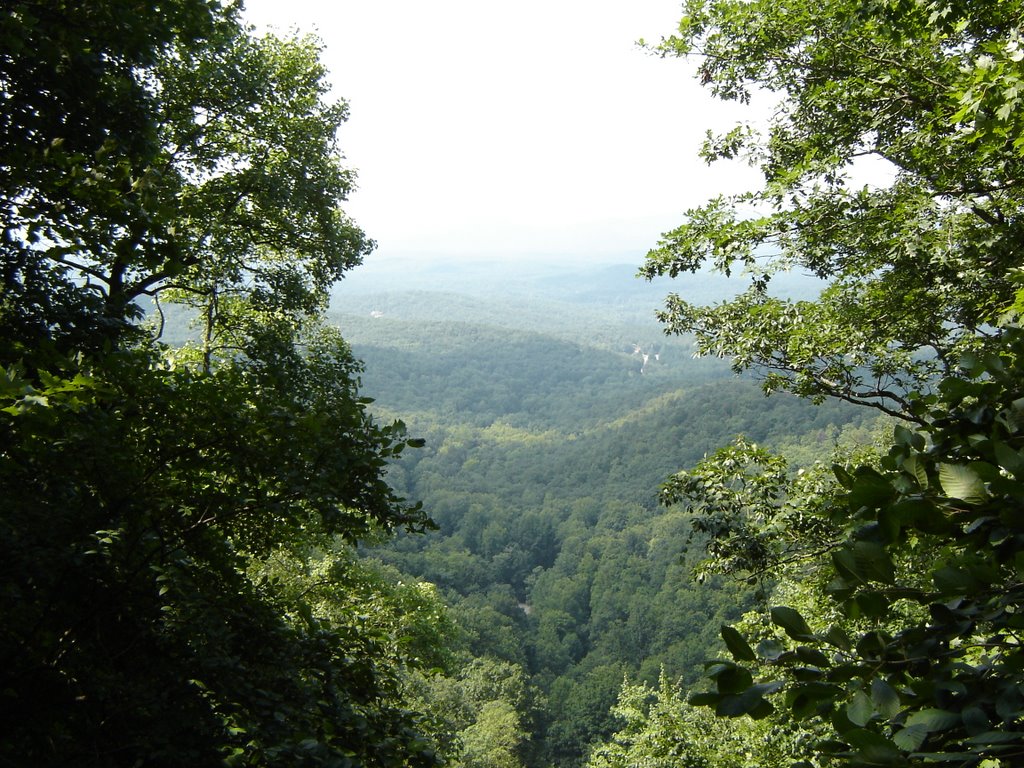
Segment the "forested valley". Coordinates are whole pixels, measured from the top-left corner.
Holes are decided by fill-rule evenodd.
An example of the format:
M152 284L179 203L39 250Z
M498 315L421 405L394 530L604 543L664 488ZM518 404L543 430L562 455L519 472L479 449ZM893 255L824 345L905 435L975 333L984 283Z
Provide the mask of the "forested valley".
M374 242L341 209L356 186L337 139L349 105L332 97L314 37L257 35L232 2L13 2L0 10L0 210L3 216L0 370L0 764L15 766L462 766L466 768L699 768L947 765L980 768L1020 766L1024 749L1024 379L1022 375L1024 122L1024 8L1018 0L687 0L676 32L643 48L664 58L685 57L712 96L746 105L770 98L770 117L709 136L700 153L709 164L744 161L761 171L761 186L693 208L643 256L615 261L452 259L373 262ZM870 160L878 178L853 183Z
M766 399L754 378L736 378L723 361L694 359L692 343L664 336L654 316L665 288L638 280L631 265L504 264L463 261L419 271L411 264L355 272L337 288L330 315L366 367L360 379L376 413L405 420L410 433L426 440L425 448L407 454L388 475L403 495L423 500L439 531L403 537L368 556L437 586L449 607L468 657L511 666L533 693L518 706L519 752L529 764L580 764L591 744L615 731L614 706L625 679L655 684L662 673L691 685L698 681L703 661L719 643L718 626L739 618L753 603L755 589L718 577L698 584L693 572L702 555L685 509L664 510L658 503L657 488L677 467L691 465L738 435L790 452L794 469L840 444L870 443L875 416L846 405L814 406L793 396ZM729 282L708 276L694 281L692 291L703 301L724 297ZM790 280L788 293L814 293L814 280Z

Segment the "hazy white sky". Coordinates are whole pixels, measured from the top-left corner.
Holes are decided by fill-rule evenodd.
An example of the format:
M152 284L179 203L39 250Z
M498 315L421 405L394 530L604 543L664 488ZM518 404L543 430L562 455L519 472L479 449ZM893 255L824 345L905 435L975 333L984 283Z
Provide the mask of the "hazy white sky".
M633 45L639 37L655 41L673 31L681 13L680 0L431 0L246 0L248 19L262 29L314 31L327 47L323 56L336 92L350 102L351 116L340 137L349 164L359 171L359 189L345 208L379 244L377 256L443 255L591 257L639 262L661 233L679 223L683 211L714 194L752 184L750 172L727 166L707 168L695 155L707 128L747 117L736 106L714 103L692 78L692 64L653 57Z

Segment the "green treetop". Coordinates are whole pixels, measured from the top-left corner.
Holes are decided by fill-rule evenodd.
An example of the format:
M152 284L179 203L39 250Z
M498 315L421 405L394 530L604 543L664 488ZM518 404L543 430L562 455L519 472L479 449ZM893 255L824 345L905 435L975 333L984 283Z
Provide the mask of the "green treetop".
M656 47L661 54L696 58L701 80L721 99L769 103L772 114L765 127L741 125L723 135L709 135L702 154L709 162L742 157L763 171L763 187L731 198L718 198L695 210L648 255L644 275L675 275L708 267L727 273L743 268L751 277L749 290L714 307L694 306L672 295L663 316L672 332L696 334L700 352L731 357L737 369L762 372L766 391L784 389L815 398L838 397L914 420L906 398L912 390L930 390L939 377L953 375L959 353L987 345L993 322L1012 297L1022 231L1021 192L1024 173L1018 104L1024 57L1018 37L1022 6L1014 0L963 3L917 0L739 2L728 0L691 0L676 34ZM787 301L770 295L771 275L789 268L821 277L825 285L817 301ZM878 161L867 166L888 180L881 184L853 185L850 175L870 157Z

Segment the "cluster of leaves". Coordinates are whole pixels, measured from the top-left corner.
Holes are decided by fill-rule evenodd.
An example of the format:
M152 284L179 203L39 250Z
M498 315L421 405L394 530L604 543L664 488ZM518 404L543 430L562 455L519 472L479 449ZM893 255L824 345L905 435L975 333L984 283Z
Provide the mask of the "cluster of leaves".
M644 684L624 683L613 712L623 726L609 741L593 750L586 764L588 768L626 768L639 765L662 768L781 768L788 765L799 748L801 733L762 721L719 721L707 710L687 705L685 692L662 673L656 689Z
M250 562L278 541L337 534L350 540L370 530L418 521L393 496L381 478L386 457L402 444L392 428L373 426L360 403L344 391L311 407L294 379L286 386L227 367L207 376L157 367L149 357L130 350L60 372L39 371L32 382L16 365L5 370L0 427L4 444L0 483L4 489L2 536L4 626L0 638L4 670L3 708L10 730L3 743L6 755L45 763L57 759L99 765L118 763L124 753L167 765L218 754L285 764L315 763L340 754L365 752L368 743L385 763L407 760L397 743L389 752L383 745L414 725L400 709L382 703L390 672L358 672L369 664L376 671L378 649L326 625L287 620L302 603L244 576Z
M700 462L695 468L675 473L663 483L658 497L663 505L669 506L685 501L693 515L691 522L694 531L704 542L708 557L698 568L697 576L702 580L712 573L746 573L751 584L777 573L785 566L815 557L828 548L834 539L834 530L813 510L828 492L828 483L822 480L820 465L801 470L795 479L791 477L786 459L740 437L731 445L720 449Z
M641 273L649 277L693 272L705 266L727 273L742 268L752 274L749 291L715 306L698 306L673 295L661 316L671 332L695 334L700 353L731 357L736 369L762 372L766 391L788 390L815 399L835 397L879 408L901 418L917 420L907 394L931 391L938 378L956 374L956 361L964 351L984 349L990 341L990 323L1015 294L1009 271L1018 264L1016 244L1020 242L1022 157L1014 130L1019 127L1019 2L1011 1L962 3L928 0L903 2L691 0L678 32L656 48L661 54L697 57L701 78L718 97L752 102L763 96L776 101L765 133L746 125L708 140L704 153L709 162L744 155L763 172L763 188L698 207L650 253ZM788 301L770 295L772 275L787 269L803 270L828 282L817 301ZM858 186L853 180L866 164L877 184Z
M240 24L236 5L185 0L157 7L112 0L82 8L67 2L44 8L28 1L6 5L2 22L11 44L0 58L5 104L0 160L5 175L0 197L4 228L4 343L33 345L40 334L83 347L85 330L115 327L137 316L139 299L169 296L202 309L207 368L216 352L233 355L259 327L278 328L324 308L329 285L366 255L373 245L338 207L354 186L354 174L340 163L336 134L347 113L346 104L326 100L328 88L314 39L255 38Z
M433 733L450 765L466 768L518 768L523 765L523 758L530 736L529 729L540 702L539 692L529 683L525 670L517 664L488 657L471 658L462 653L451 666L452 671L445 675L414 674L409 677L408 684L416 702L433 721Z
M843 531L831 556L827 593L842 611L840 623L812 630L814 619L782 605L771 610L772 621L790 638L788 642L765 641L754 651L734 628L722 629L734 661L714 661L711 671L717 690L694 697L695 703L714 705L721 715L770 715L772 693L793 718L823 718L834 726L836 737L818 749L844 757L853 765L905 765L931 759L958 765L975 765L988 758L1014 764L1024 752L1024 731L1019 727L1024 706L1024 659L1020 645L1024 540L1018 511L1024 494L1024 391L1021 387L1024 337L1017 329L1006 330L1001 352L965 360L961 376L944 380L937 395L916 401L929 426L912 431L897 427L894 443L879 467L835 468L841 491L824 511ZM755 684L748 663L758 662L769 679Z

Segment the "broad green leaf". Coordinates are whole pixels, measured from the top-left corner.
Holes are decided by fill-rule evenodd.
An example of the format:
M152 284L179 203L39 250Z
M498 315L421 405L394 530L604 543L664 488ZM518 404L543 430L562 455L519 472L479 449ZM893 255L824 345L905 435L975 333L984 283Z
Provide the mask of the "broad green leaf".
M759 697L752 700L749 700L738 694L723 695L716 704L715 709L716 716L721 717L739 717L745 715L761 701Z
M876 710L886 719L890 719L896 716L900 708L900 699L898 694L895 689L884 680L880 678L875 678L871 683L871 699Z
M993 444L994 451L996 458L1000 465L1012 474L1017 480L1024 480L1024 458L1019 451L1015 450L1001 440L996 440Z
M837 685L821 682L802 682L790 686L786 695L787 702L795 709L800 701L808 702L815 706L820 702L833 701L842 695L843 689Z
M855 482L855 479L851 473L845 468L835 463L832 468L834 474L841 486L847 489L852 489Z
M978 473L970 467L962 464L950 464L944 463L938 465L940 483L944 493L950 497L973 503L983 502L988 496L986 488Z
M826 755L836 755L848 751L848 745L844 742L831 739L816 742L813 746L816 751Z
M822 681L826 679L827 673L818 666L814 665L807 665L805 666L794 666L790 668L790 672L795 681L803 682Z
M927 708L911 714L906 721L906 727L919 726L930 732L947 730L961 724L961 716L957 713L935 708Z
M831 558L838 574L843 580L851 585L855 585L862 584L865 580L863 576L859 572L857 563L851 550L847 548L843 548L837 550L832 553Z
M854 599L858 610L857 611L859 617L878 619L886 616L889 608L889 602L885 595L874 591L868 591L857 594Z
M769 661L774 661L778 659L787 651L781 643L773 639L767 639L758 644L757 651L761 657Z
M712 706L717 705L719 701L723 698L722 694L715 692L699 692L691 695L687 701L692 706Z
M902 728L893 735L893 742L901 749L908 752L915 752L919 750L929 732L926 728L921 725L909 725Z
M874 630L863 633L856 646L856 650L859 655L868 659L874 659L884 654L888 649L891 638L885 633L879 630Z
M964 752L925 752L917 751L912 756L915 760L924 762L924 764L933 764L940 763L953 764L954 768L962 768L964 763ZM978 768L1000 768L1000 765L990 760L986 760L978 764Z
M874 713L874 709L870 698L864 691L856 691L846 707L846 714L850 721L856 725L863 727L868 723Z
M734 664L727 665L723 664L710 675L715 680L718 691L723 694L737 694L745 690L752 685L753 680L750 671Z
M723 625L721 628L721 635L728 649L733 657L737 661L752 661L756 660L756 656L747 642L737 630L729 626Z
M1013 743L1019 743L1024 744L1024 735L1020 732L991 730L972 736L966 740L966 744L989 745Z
M762 698L757 704L748 711L747 715L754 720L761 720L770 716L775 712L775 708L770 701Z
M783 606L779 606L771 608L770 613L773 623L780 627L792 638L798 640L805 640L811 638L812 634L808 625L798 611L789 607Z
M891 501L897 495L891 481L871 468L862 467L855 477L855 482L849 493L848 502L851 510L855 512L861 508L876 509Z
M966 569L947 566L937 570L933 575L933 581L938 589L947 594L968 594L982 586Z
M903 445L908 446L917 451L923 450L926 442L924 436L919 432L897 424L894 428L894 442L898 445Z
M976 736L990 729L991 725L991 721L984 711L979 706L968 706L961 713L961 717L965 727L971 736Z
M853 556L858 574L869 580L880 582L887 584L892 584L895 578L895 570L891 559L885 547L874 542L864 541L858 541L853 546Z
M842 737L857 751L859 757L864 763L874 766L897 766L905 764L905 759L903 755L894 743L878 733L861 728L842 733Z
M824 640L833 646L841 650L849 650L852 646L852 642L848 635L840 628L836 626L831 626L823 636Z
M897 525L902 529L912 529L934 534L942 534L950 530L951 524L931 500L919 497L903 498L880 511L879 516L880 525L884 526L886 530L890 531ZM902 531L889 539L889 543L895 543L906 538ZM893 521L885 520L891 517Z
M928 485L928 477L925 463L919 454L911 454L902 462L902 467L905 471L914 476L921 488L926 488Z
M738 694L723 696L715 707L717 716L736 717L748 714L758 719L771 713L774 708L763 697L775 692L783 686L783 682L773 682L753 685Z
M819 667L829 667L831 663L828 657L818 649L806 646L799 646L796 650L796 654L800 661Z

